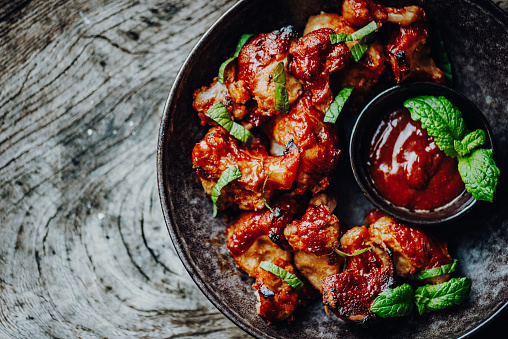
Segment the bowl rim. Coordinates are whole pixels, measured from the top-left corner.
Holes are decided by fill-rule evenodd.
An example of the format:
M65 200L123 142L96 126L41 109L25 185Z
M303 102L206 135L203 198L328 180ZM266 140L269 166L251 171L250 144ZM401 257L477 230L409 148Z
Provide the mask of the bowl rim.
M214 306L231 321L237 326L247 333L255 337L266 337L265 333L257 331L247 324L242 321L242 317L238 314L224 305L220 299L199 277L189 254L185 250L182 242L174 225L176 225L173 214L174 207L169 196L169 187L166 185L164 173L166 165L162 158L165 146L165 135L170 123L171 114L170 110L177 100L176 95L177 90L186 75L190 70L190 64L193 59L197 57L197 52L205 46L208 38L213 35L218 28L238 11L249 4L249 0L239 0L223 13L204 33L185 59L174 81L164 106L158 135L157 150L157 177L159 196L162 210L167 229L178 256L189 274L191 278L201 291Z
M178 236L173 214L174 207L169 196L169 190L165 178L165 164L162 157L166 146L165 135L171 120L171 108L177 99L175 93L183 80L185 75L189 72L189 62L196 57L197 52L205 45L208 38L215 33L215 30L227 20L234 16L235 12L240 10L249 4L250 0L239 0L228 9L209 27L189 53L185 59L173 82L164 106L158 135L156 159L158 192L165 224L175 249L186 270L194 282L211 303L223 314L237 326L247 333L258 338L276 338L260 331L244 321L237 313L223 305L221 299L216 296L213 290L209 289L200 279L189 255L184 248L184 242ZM508 27L508 13L504 12L499 6L488 0L475 0L475 4L492 15L495 19L503 25ZM508 300L503 305L496 310L491 316L475 326L468 332L459 337L459 339L471 338L478 330L497 319L508 310ZM461 0L470 3L470 0Z
M377 105L383 104L383 101L393 99L400 91L402 97L406 97L409 91L411 96L424 95L426 91L442 92L442 96L454 96L454 99L448 98L456 106L467 106L471 108L467 113L475 117L482 126L477 126L482 128L486 134L486 144L489 145L495 155L495 148L493 134L487 119L478 107L465 96L459 92L449 87L443 85L430 82L416 82L407 84L398 84L387 89L377 95L365 105L358 117L352 130L349 147L349 154L352 171L356 181L361 190L368 199L373 205L397 219L413 225L422 226L435 226L444 224L459 219L472 210L478 205L479 201L471 197L470 193L465 191L456 198L470 196L468 200L464 201L461 209L457 213L435 219L417 219L418 211L414 212L393 204L386 199L382 199L382 195L377 191L368 174L365 168L365 163L359 163L362 157L359 145L361 137L368 137L369 132L364 129L372 122L371 118L377 111ZM378 115L379 121L384 115ZM413 93L414 92L421 92L421 94ZM449 204L453 204L454 199Z

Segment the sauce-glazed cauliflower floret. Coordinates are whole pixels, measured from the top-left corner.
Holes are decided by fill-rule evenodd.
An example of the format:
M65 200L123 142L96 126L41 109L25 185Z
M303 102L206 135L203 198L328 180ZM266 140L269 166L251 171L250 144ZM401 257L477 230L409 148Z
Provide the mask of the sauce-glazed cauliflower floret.
M366 222L370 224L369 231L370 236L373 242L384 248L389 249L393 254L393 260L397 276L410 279L410 275L417 272L441 266L452 263L452 259L448 252L446 243L428 235L420 230L413 227L406 226L398 222L391 217L377 210L373 210L366 215ZM426 282L435 284L447 281L451 278L449 274L439 276L427 279Z
M245 82L253 98L257 104L257 109L254 113L265 116L272 116L279 113L274 110L275 102L275 85L273 77L275 67L279 62L283 62L286 68L288 61L288 53L291 45L296 42L296 35L290 26L268 33L262 33L251 39L242 49L238 58L238 79ZM302 92L302 87L299 81L290 74L286 73L285 78L289 104L292 104Z
M364 322L376 316L369 310L373 302L380 293L394 284L393 275L393 267L389 255L381 249L372 243L367 228L364 226L351 228L341 239L341 250L349 254L368 247L372 247L372 249L356 256L348 258L346 269L340 273L323 278L323 303L333 311L337 316L351 321Z
M422 11L421 7L415 6L410 6L402 8L386 7L369 0L344 0L342 7L342 16L353 26L363 26L374 20L379 23L389 22L404 26L408 25L417 20Z
M241 177L225 186L222 190L217 203L220 209L224 209L235 203L240 209L249 210L255 210L264 208L263 191L264 180L268 177L265 187L265 198L269 201L278 191L290 189L297 176L300 165L300 152L297 147L290 143L284 154L279 156L270 156L258 138L254 138L250 148L233 137L223 127L214 127L209 130L204 139L195 145L192 156L193 164L207 194L211 194L214 186L218 181L223 171L232 166L237 164L242 174ZM272 173L268 178L270 171Z
M446 81L443 71L438 68L430 56L430 47L427 43L428 34L425 13L422 13L417 21L407 26L400 26L398 30L393 33L386 47L388 57L396 80L400 82L413 78L420 80L430 81L438 83L443 83Z
M330 174L335 170L341 151L338 147L339 142L336 130L336 126L323 122L324 115L312 105L311 94L307 92L299 98L288 114L277 116L274 120L274 126L268 136L281 146L293 140L295 144L301 151L301 162L296 180L296 188L293 192L296 194L302 194L307 190L316 193L322 191L328 187Z
M312 93L312 102L314 106L322 112L326 112L333 99L333 94L330 87L329 78L330 74L344 68L352 59L352 55L349 49L345 43L332 44L330 40L330 34L335 34L335 30L328 28L322 28L311 32L302 37L298 42L292 45L289 52L292 58L287 70L299 79L303 81L305 90L310 90Z

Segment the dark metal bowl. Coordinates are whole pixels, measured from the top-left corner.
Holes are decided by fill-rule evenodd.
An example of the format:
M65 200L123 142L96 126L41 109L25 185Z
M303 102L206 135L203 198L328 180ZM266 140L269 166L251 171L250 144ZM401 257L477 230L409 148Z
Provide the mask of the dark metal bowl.
M415 225L434 225L455 220L470 211L477 202L469 192L465 191L450 203L442 207L431 211L411 210L394 204L381 195L376 188L369 173L367 162L367 157L372 138L377 127L385 114L397 108L402 107L405 100L421 95L444 96L461 111L465 122L470 131L482 128L486 133L486 143L481 147L492 148L492 134L489 124L482 113L469 99L450 88L432 83L414 83L409 85L395 86L381 93L368 103L360 114L354 127L350 141L350 160L354 176L361 189L368 199L378 208L398 219Z
M459 260L458 274L469 277L473 282L471 295L464 304L421 316L414 314L405 318L385 321L367 328L348 325L333 316L327 317L319 300L296 311L292 325L280 324L269 325L257 315L255 308L256 300L251 286L254 281L238 269L226 246L225 233L226 222L220 218L212 218L212 204L200 185L192 168L191 156L192 148L206 134L192 106L192 91L211 82L221 64L232 52L241 34L266 32L291 24L301 33L308 17L317 14L322 10L339 13L340 0L245 0L237 3L205 33L185 62L174 83L164 109L158 140L157 159L158 186L162 209L168 230L176 250L192 279L215 306L237 325L252 335L262 338L363 338L373 337L394 338L447 338L468 337L496 317L508 305L508 269L505 261L508 256L508 188L505 181L500 180L494 203L477 207L458 223L452 222L437 233L448 241L451 255ZM508 89L506 83L508 76L508 45L503 42L508 40L508 16L489 1L483 0L416 0L412 1L398 1L397 5L419 4L425 8L429 18L433 18L441 32L453 66L456 89L471 99L484 113L489 121L497 144L496 158L503 174L508 172L508 113ZM351 225L362 225L364 213L373 207L360 190L352 174L346 148L339 160L339 171L335 177L339 204L337 216ZM352 125L345 128L346 139Z

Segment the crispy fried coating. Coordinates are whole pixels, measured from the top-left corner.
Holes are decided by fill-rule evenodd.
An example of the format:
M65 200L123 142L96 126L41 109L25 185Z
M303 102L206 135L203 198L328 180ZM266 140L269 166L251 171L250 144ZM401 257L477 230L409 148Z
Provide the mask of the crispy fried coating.
M371 304L380 293L394 284L393 275L393 267L389 255L381 249L371 242L368 230L365 226L351 228L341 239L341 250L350 254L372 245L373 249L356 256L348 258L346 269L340 273L325 277L322 282L323 290L323 303L331 309L337 316L347 320L358 322L364 322L376 316L370 310Z
M312 91L312 103L321 111L325 113L333 99L333 95L330 87L329 78L330 73L343 69L352 59L351 52L345 43L332 44L330 40L330 34L335 34L334 30L330 28L322 28L314 31L307 34L290 47L290 54L292 59L288 66L288 71L299 79L304 82L304 89Z
M312 290L304 281L303 289L297 290L277 276L259 267L256 273L256 280L253 286L257 293L258 300L257 309L258 313L270 323L286 320L291 321L293 313L299 305L313 298L314 294ZM290 273L298 276L293 266L290 262L280 259L276 259L271 262L284 269Z
M394 75L398 83L412 78L440 83L445 83L445 78L444 74L435 64L433 60L430 56L430 47L427 43L428 33L425 14L423 10L418 19L408 26L400 26L398 30L394 31L390 38L386 48L388 58L391 64Z
M292 249L288 245L284 235L284 228L293 221L295 214L299 212L300 207L298 203L292 199L284 197L271 204L274 214L266 208L258 211L243 212L228 228L227 247L235 258L249 249L258 237L266 235L271 239L271 241L281 248L289 251Z
M242 80L236 81L235 78L235 73L236 66L233 62L226 68L225 72L224 83L220 83L217 76L209 86L204 86L198 89L193 92L193 107L198 113L202 125L209 124L207 125L217 126L216 122L206 116L206 112L215 104L220 102L224 104L234 119L240 120L246 115L247 111L245 104L251 97L247 88L246 82Z
M342 16L353 26L365 26L374 19L378 24L386 22L390 22L405 26L410 24L417 20L422 10L419 6L410 6L402 8L386 7L370 0L344 0L342 4Z
M321 255L331 254L339 245L338 239L339 235L339 222L338 218L331 214L329 210L324 206L309 206L303 217L299 220L295 220L284 230L284 234L291 247L295 250Z
M337 14L333 13L328 13L322 12L318 15L312 16L308 19L306 26L304 30L304 35L316 30L323 28L329 28L334 30L336 34L351 34L355 32L355 30L347 20Z
M336 167L341 151L338 147L338 139L337 132L334 125L322 122L324 115L313 106L310 94L306 91L293 106L289 114L276 116L274 126L270 133L269 137L282 146L292 140L301 151L301 162L296 180L297 186L293 194L302 194L307 190L316 193L324 190L329 184L329 178L331 174Z
M296 42L296 35L291 26L289 26L269 33L262 33L251 39L242 49L238 58L238 80L246 83L250 93L257 104L257 108L252 114L267 116L272 116L279 113L274 110L275 102L275 85L273 80L274 70L276 66L279 62L283 62L286 68L288 61L288 54L291 44ZM302 92L302 86L298 80L290 74L286 73L285 76L289 104L292 104Z
M421 271L452 263L452 259L448 252L447 245L445 242L433 237L429 236L417 228L406 226L398 222L391 217L378 210L372 210L366 216L365 221L370 224L369 233L372 241L382 247L392 251L396 274L401 277L406 278L418 271ZM450 278L449 274L429 279L428 282L433 283L445 282Z
M258 138L254 138L250 148L233 137L223 127L212 127L202 140L194 146L192 157L193 164L206 192L211 195L214 186L219 179L223 171L234 165L238 165L242 176L224 187L218 199L218 208L224 209L233 204L244 210L258 210L264 207L262 192L263 184L269 172L272 172L267 181L265 188L265 197L269 201L275 193L281 190L286 190L290 189L297 176L300 165L300 152L296 146L289 147L282 156L269 156Z

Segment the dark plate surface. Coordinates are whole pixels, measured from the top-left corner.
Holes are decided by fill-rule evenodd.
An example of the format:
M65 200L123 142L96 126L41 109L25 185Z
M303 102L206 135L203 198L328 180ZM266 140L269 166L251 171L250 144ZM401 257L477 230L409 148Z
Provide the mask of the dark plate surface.
M191 150L207 131L201 126L192 105L192 93L194 89L210 83L220 65L234 48L240 35L245 32L260 33L291 24L301 33L308 16L318 14L320 10L338 12L338 1L317 0L260 0L256 1L240 1L207 32L190 55L175 81L164 111L159 136L157 165L160 197L164 215L171 237L179 255L194 281L216 307L243 329L255 336L269 338L355 338L362 337L423 338L448 338L468 336L505 308L508 302L508 208L508 189L505 177L508 170L508 16L494 5L486 1L443 0L391 2L397 4L417 4L422 6L441 32L453 66L455 84L454 88L466 96L482 110L492 128L496 150L496 161L502 172L494 204L481 203L465 218L437 230L448 241L451 255L459 260L458 273L469 277L473 282L471 295L463 305L420 316L412 315L403 319L388 320L369 327L357 327L345 324L333 316L327 318L319 301L297 311L292 325L282 324L269 326L256 314L254 293L251 286L254 281L239 270L225 246L225 223L220 217L212 219L212 203L205 195L192 169ZM333 186L340 204L334 214L351 225L363 225L363 216L372 206L357 186L350 167L345 145ZM345 140L349 140L355 117L344 118Z

